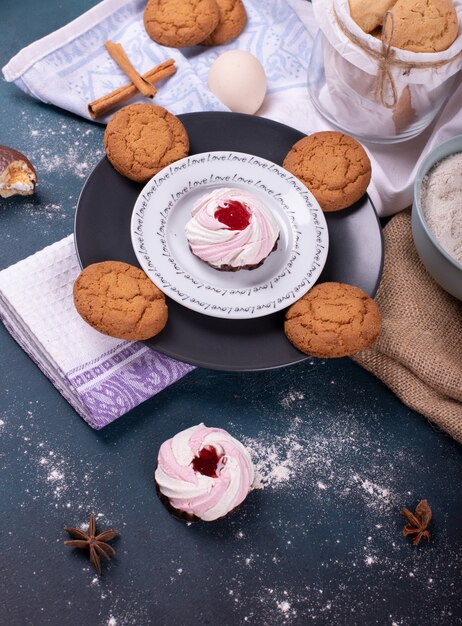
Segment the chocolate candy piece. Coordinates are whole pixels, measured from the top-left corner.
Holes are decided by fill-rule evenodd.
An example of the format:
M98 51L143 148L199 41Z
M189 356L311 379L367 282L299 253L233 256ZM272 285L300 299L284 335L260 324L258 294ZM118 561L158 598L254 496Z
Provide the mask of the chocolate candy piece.
M5 146L0 146L0 197L6 198L15 195L30 195L34 193L37 178L35 170L29 160L22 154L16 150Z

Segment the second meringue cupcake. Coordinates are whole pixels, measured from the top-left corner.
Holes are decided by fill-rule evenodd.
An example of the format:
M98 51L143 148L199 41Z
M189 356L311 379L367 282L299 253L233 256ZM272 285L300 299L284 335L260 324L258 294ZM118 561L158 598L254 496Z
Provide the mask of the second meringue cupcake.
M241 504L248 494L254 481L254 468L248 450L237 440L224 430L219 428L208 428L202 423L180 432L163 443L159 451L157 467L155 471L155 480L159 496L170 511L178 517L191 521L211 521L224 517Z

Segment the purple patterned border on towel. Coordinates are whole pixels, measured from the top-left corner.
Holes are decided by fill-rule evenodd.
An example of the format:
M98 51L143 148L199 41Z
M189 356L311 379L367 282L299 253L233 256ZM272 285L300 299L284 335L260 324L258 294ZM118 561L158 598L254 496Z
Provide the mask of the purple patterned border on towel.
M152 350L143 344L136 342L125 346L113 355L103 355L105 360L84 370L67 374L66 379L89 413L84 418L93 428L100 429L178 380L195 368L190 365L171 359Z

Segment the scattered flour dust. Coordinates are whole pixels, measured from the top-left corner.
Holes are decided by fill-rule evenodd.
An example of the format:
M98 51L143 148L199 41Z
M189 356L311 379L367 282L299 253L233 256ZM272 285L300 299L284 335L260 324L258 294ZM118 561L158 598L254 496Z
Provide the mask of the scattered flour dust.
M33 223L44 218L48 220L64 219L74 213L77 197L69 196L67 192L69 179L77 179L81 185L104 154L101 126L93 124L82 124L81 120L64 117L55 119L52 126L47 115L39 112L33 119L28 120L23 110L23 123L27 123L31 128L27 144L22 146L17 146L28 158L36 169L38 182L35 195L23 199L20 210L27 213Z
M242 437L242 442L249 449L256 471L253 489L285 489L301 491L309 490L321 497L325 493L334 491L336 496L342 498L356 497L361 498L367 507L378 511L391 510L403 500L403 496L394 492L387 483L393 480L393 471L385 472L383 465L366 467L361 475L352 469L351 457L355 450L354 443L359 434L355 429L359 427L340 421L331 423L321 435L318 430L311 435L301 419L295 416L291 421L289 427L283 435L275 437L273 433L261 432L254 438ZM290 396L299 400L303 398L303 393L291 392Z
M278 444L268 442L268 445L259 446L254 442L250 440L244 440L244 444L249 448L256 470L256 474L254 484L254 488L259 489L266 487L275 487L279 485L287 483L290 479L292 474L296 453L300 451L301 447L296 441L292 441L290 447L286 450L282 451Z
M299 616L297 611L293 604L292 598L289 590L263 586L258 591L258 601L245 617L243 618L243 622L258 625L263 624L266 626L278 626L282 624L290 623ZM239 591L228 590L229 596L233 598L235 603L238 605L242 602L242 597Z
M293 404L297 402L305 399L305 393L300 391L294 390L290 390L281 401L281 405L285 408L290 408Z
M370 496L372 501L379 501L387 505L390 505L393 498L390 493L389 489L376 484L368 479L363 479L356 474L352 475L352 480L359 484L364 491Z
M131 593L128 593L126 597L116 597L113 602L111 607L106 614L108 616L100 622L102 626L142 626L155 623L150 618L146 609L142 602L136 601L136 590L131 586Z
M290 603L287 601L285 600L281 602L276 603L279 610L283 613L288 613L288 612L290 609Z
M27 460L28 467L31 467L36 475L36 479L26 491L31 500L45 499L56 509L66 510L66 519L69 526L80 527L83 531L88 528L90 512L94 512L96 520L105 526L113 523L109 517L101 512L97 493L94 487L95 481L101 474L101 469L98 464L84 464L83 460L74 459L71 450L68 455L65 450L56 451L45 441L38 440L33 431L33 412L28 412L26 419L21 429L22 453ZM105 475L109 477L111 473L110 469ZM25 508L27 505L25 501L21 506Z
M100 136L100 127L93 124L86 125L67 118L57 119L55 125L51 127L48 117L39 114L33 121L34 127L30 132L30 140L27 150L27 155L37 170L39 180L42 175L52 174L63 175L73 174L81 179L85 179L93 167L103 155L102 140L96 142L99 147L94 149L94 135Z
M460 570L461 555L448 544L440 547L439 557L430 551L412 551L401 536L400 508L415 499L415 493L408 491L402 468L418 473L424 461L423 457L404 449L398 450L395 461L390 463L389 452L380 446L382 435L379 415L369 414L366 422L363 414L356 414L349 405L333 414L320 406L311 412L301 405L306 401L303 393L291 390L280 402L281 410L271 427L263 427L249 437L237 432L237 436L249 450L256 469L255 489L271 490L270 499L284 498L284 506L307 501L316 515L299 519L294 530L283 513L278 516L275 506L269 524L280 540L259 550L243 541L236 543L234 559L243 566L241 571L228 579L226 589L235 606L247 607L244 623L271 626L294 623L343 623L351 608L351 589L348 582L355 574L366 581L370 601L383 602L383 587L376 577L385 574L392 580L412 580L421 586L421 593L434 594L435 612L428 621L435 624L454 623L452 612L441 613L437 603L436 579L441 590L454 590L455 572ZM313 524L322 524L330 530L326 537L326 557L317 562L320 578L292 584L284 581L285 588L267 585L273 570L275 583L282 584L278 573L290 565L292 552L298 549L301 540L311 542ZM355 527L351 542L351 526L336 529L332 514L332 501L338 508L351 509ZM390 615L388 624L398 626L408 622ZM334 570L337 580L344 581L338 585L328 576ZM252 577L251 592L248 591L247 570ZM367 421L375 424L368 431ZM352 616L352 623L361 623ZM358 510L362 515L356 523Z

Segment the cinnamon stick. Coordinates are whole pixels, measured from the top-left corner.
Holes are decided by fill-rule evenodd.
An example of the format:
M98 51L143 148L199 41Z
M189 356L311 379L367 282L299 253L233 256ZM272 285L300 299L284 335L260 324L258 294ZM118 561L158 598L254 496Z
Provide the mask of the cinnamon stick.
M103 116L108 112L117 107L118 105L134 96L138 90L134 84L131 82L89 103L88 108L89 113L92 119ZM176 70L174 59L169 59L143 74L141 77L151 84L154 84L174 74Z
M125 73L132 82L143 95L148 98L153 98L156 93L156 89L140 75L131 63L121 44L112 42L109 39L105 44L106 49L113 59Z

